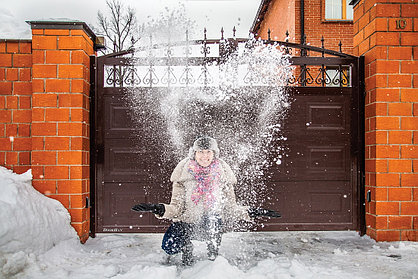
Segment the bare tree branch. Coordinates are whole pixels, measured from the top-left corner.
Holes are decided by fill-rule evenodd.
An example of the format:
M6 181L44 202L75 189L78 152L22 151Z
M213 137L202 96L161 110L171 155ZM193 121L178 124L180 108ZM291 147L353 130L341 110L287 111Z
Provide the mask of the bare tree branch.
M130 48L134 44L140 40L140 34L141 28L138 27L135 11L130 7L125 7L120 0L106 0L107 10L107 16L99 10L97 14L98 26L99 32L105 36L112 44L115 52ZM110 46L106 48L110 50Z

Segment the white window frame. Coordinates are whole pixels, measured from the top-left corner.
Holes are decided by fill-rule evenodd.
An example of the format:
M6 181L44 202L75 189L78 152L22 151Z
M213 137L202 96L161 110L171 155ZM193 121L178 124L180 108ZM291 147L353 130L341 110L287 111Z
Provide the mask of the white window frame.
M350 1L351 0L324 0L325 10L325 20L353 20L353 9L352 5L349 5Z

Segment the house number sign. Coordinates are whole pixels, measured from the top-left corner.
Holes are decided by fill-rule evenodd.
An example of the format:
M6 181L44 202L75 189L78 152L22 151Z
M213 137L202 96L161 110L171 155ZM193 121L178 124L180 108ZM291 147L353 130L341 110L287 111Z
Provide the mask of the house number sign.
M402 19L398 19L397 21L396 19L396 29L405 29L405 28L407 24L406 20Z

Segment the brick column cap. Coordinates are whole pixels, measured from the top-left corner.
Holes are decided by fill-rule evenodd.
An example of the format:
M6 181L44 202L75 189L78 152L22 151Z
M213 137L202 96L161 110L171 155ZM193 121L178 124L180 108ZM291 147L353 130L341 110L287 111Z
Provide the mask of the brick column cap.
M83 30L87 34L94 44L94 49L97 50L104 47L103 40L101 36L97 36L88 25L84 22L79 20L67 19L50 19L46 20L25 21L31 26L31 29L62 29L79 30Z

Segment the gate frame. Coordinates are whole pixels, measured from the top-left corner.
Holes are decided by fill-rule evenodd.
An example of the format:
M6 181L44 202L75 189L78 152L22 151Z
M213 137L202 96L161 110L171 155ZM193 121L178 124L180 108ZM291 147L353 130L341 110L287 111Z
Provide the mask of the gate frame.
M341 52L341 42L339 51L325 49L323 39L321 48L304 44L298 44L289 42L270 40L270 32L267 40L259 40L266 44L284 47L286 52L293 49L299 50L300 56L293 56L289 58L291 65L299 66L303 69L309 66L322 66L351 65L351 111L350 149L352 161L351 183L355 183L358 187L353 187L353 193L355 197L353 205L356 210L354 224L361 235L366 235L365 206L364 200L365 196L365 128L364 124L365 102L365 89L364 56L359 57ZM100 124L99 118L102 106L97 105L99 89L104 87L104 65L118 65L123 66L130 65L130 59L122 56L135 53L136 49L130 49L105 55L99 57L95 56L90 57L91 72L90 119L90 170L91 184L90 236L95 237L97 220L97 178L101 173L98 167L99 163L104 161L104 145L96 141L101 137L103 129ZM196 64L200 66L208 62L222 62L235 48L238 44L248 42L249 39L241 38L223 39L223 32L221 40L206 39L206 32L205 39L192 41L205 46L213 44L219 44L220 55L216 57L207 57L204 51L204 57L193 58ZM306 86L306 73L302 70L300 76L305 86L296 87L318 88L318 86ZM234 47L221 49L222 42L226 42ZM308 56L309 51L321 54L321 56ZM329 54L335 57L324 57ZM105 63L109 61L114 63Z

